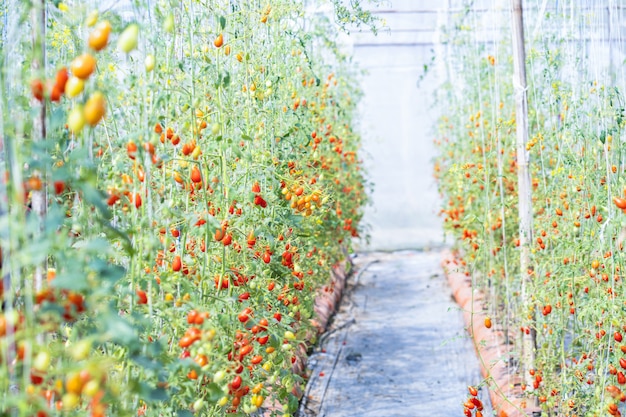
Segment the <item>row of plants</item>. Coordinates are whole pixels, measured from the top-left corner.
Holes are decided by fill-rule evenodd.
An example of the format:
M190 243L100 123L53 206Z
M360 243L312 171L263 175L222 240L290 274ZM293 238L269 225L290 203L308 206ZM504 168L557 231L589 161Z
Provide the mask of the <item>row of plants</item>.
M527 406L537 405L544 416L580 416L621 415L626 409L626 339L626 309L624 305L626 177L624 79L618 66L611 66L608 56L621 50L619 39L594 37L606 29L606 8L553 6L525 3L529 136L524 150L529 154L532 192L532 232L529 269L520 271L520 231L516 129L521 116L516 114L510 25L484 28L478 12L468 6L446 33L446 68L449 78L436 97L447 108L438 125L435 173L443 201L441 212L446 233L453 238L462 270L472 279L472 286L485 294L490 313L484 325L503 334L506 343L514 346L512 357L505 357L511 373L518 375ZM535 345L531 355L522 355L522 337L531 334ZM464 415L483 415L478 408L466 402ZM495 29L494 42L484 42L484 29ZM496 391L495 380L489 376L480 384ZM606 60L593 56L593 52L606 51ZM504 23L510 20L508 10L500 15ZM610 12L621 13L610 5Z
M220 1L216 0L132 1L99 11L95 2L14 0L0 4L0 168L0 301L0 416L174 416L270 413L288 416L297 410L299 389L307 376L298 365L300 354L315 340L314 301L320 291L331 291L330 270L341 264L359 230L368 185L358 155L361 136L354 130L355 108L360 96L355 69L335 42L338 26L331 15L307 12L301 1ZM343 8L337 18L340 25L373 22L369 13Z

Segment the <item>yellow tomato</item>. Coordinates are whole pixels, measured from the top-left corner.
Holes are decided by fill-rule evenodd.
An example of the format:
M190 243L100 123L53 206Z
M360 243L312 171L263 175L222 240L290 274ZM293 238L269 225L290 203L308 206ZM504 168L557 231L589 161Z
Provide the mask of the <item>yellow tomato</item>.
M84 82L82 79L72 76L67 82L65 86L65 93L68 98L74 98L82 92L84 88Z
M75 134L79 134L84 127L85 123L85 119L83 110L83 106L77 106L72 109L68 115L67 124L70 131Z

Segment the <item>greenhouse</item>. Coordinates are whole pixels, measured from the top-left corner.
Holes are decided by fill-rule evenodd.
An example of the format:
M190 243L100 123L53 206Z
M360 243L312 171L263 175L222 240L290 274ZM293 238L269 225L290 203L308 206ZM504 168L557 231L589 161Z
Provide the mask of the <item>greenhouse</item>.
M621 416L626 410L626 130L626 2L614 0L2 0L0 8L0 417L376 416L556 417Z

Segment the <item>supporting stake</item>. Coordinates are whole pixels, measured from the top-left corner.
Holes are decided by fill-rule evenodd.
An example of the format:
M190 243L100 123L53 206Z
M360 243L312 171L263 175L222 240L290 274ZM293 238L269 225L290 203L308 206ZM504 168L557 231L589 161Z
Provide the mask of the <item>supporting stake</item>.
M523 311L522 320L526 319L528 313L534 322L534 314L530 308L531 302L531 291L529 287L532 281L530 258L530 243L532 239L532 192L529 168L529 153L526 148L528 137L528 107L526 73L526 61L524 39L523 14L522 0L511 0L512 10L512 41L514 64L514 74L513 83L515 92L516 110L516 116L518 185L520 257L521 291ZM522 369L527 386L532 386L532 379L528 371L534 367L535 359L535 334L533 330L528 333L523 332L521 344L522 348Z

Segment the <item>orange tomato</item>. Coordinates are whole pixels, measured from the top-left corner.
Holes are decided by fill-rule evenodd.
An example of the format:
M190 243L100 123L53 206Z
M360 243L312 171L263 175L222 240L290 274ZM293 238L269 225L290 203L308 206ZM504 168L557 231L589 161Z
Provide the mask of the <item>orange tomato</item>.
M105 98L103 94L99 92L95 92L88 100L84 107L84 111L85 119L92 127L96 126L99 122L104 116L106 111L106 102Z
M90 75L94 72L96 65L96 59L91 55L86 53L75 58L72 62L70 68L73 75L78 78L84 80L88 79Z
M222 34L219 34L217 38L214 41L214 46L218 48L220 48L223 44L224 43L223 36Z
M88 40L89 47L96 51L102 50L108 43L109 37L111 30L111 24L107 21L101 21L96 27L90 34Z

